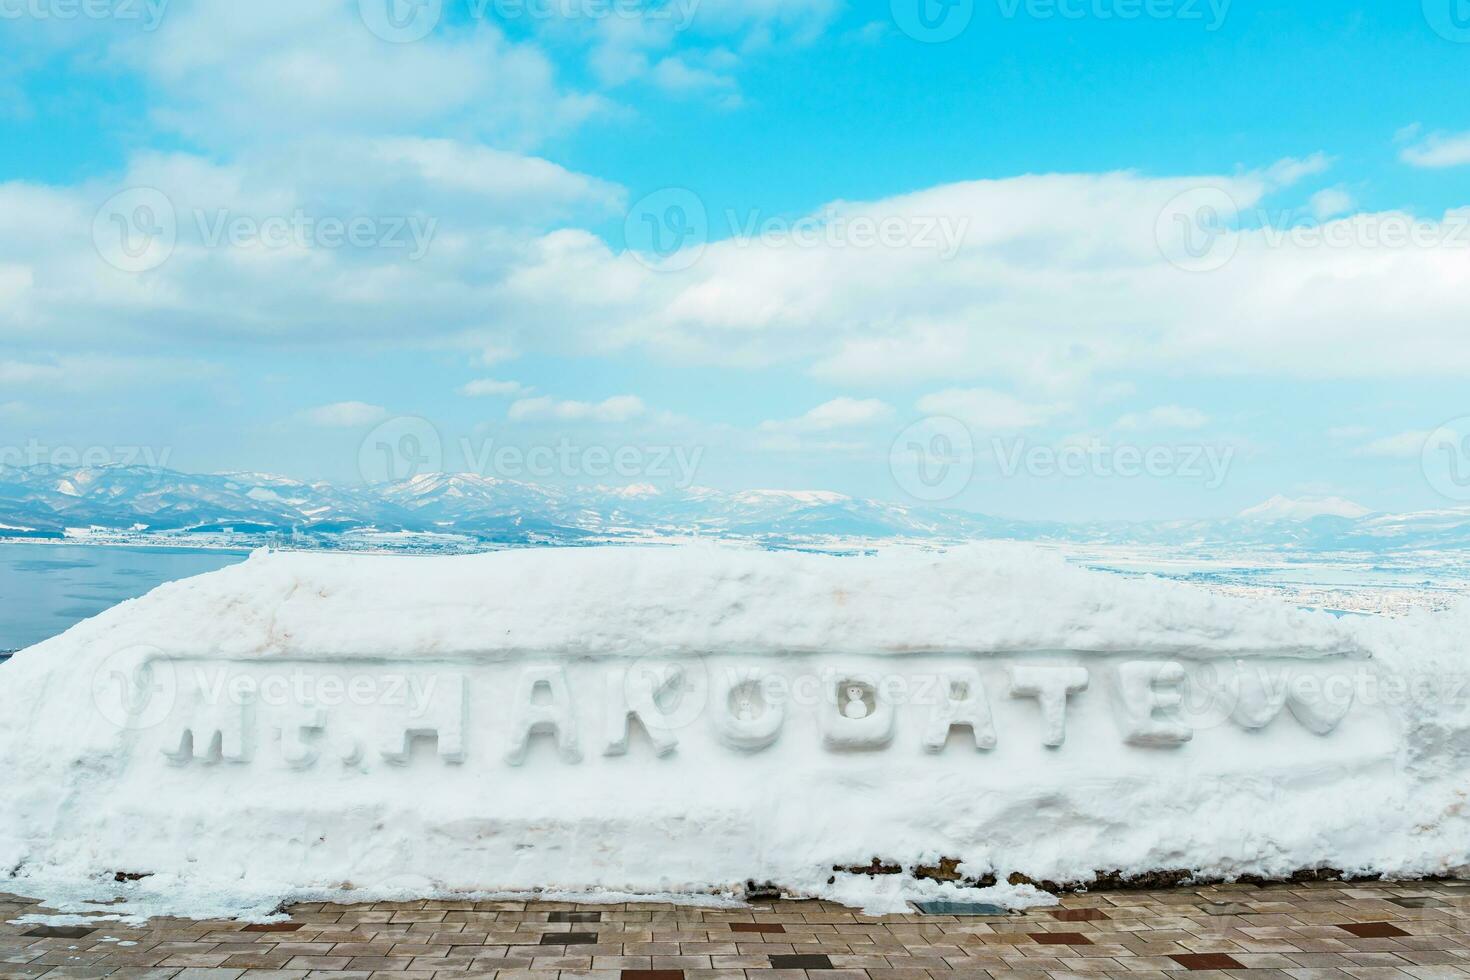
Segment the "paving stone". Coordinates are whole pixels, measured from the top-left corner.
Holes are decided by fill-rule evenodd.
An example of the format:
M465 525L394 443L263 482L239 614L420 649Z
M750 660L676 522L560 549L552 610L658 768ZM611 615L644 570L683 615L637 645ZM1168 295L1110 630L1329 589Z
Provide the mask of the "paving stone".
M1237 884L1168 891L1116 892L1064 896L1061 906L1005 916L923 915L868 917L830 902L773 901L745 910L703 909L644 903L589 907L574 904L452 901L294 906L288 922L255 924L158 918L140 927L85 922L74 935L9 922L37 904L0 897L0 979L243 980L813 980L984 980L1124 977L1136 980L1407 980L1470 978L1470 883L1372 883L1254 886Z
M1384 922L1368 922L1364 923L1355 923L1341 924L1337 927L1360 938L1370 938L1374 939L1387 938L1410 935L1408 932L1390 923Z
M1242 970L1246 967L1230 955L1216 952L1217 953L1200 953L1174 954L1169 957L1188 971L1219 971Z
M776 954L770 956L770 964L773 969L808 970L830 970L834 968L828 956L824 954Z

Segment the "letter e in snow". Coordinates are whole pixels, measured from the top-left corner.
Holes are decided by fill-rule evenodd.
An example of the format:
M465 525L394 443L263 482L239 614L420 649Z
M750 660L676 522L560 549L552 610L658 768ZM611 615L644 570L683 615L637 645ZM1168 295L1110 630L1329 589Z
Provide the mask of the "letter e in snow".
M1118 665L1117 679L1124 719L1126 741L1130 744L1145 746L1176 746L1191 740L1194 731L1167 713L1179 708L1183 699L1179 688L1187 678L1183 666L1176 662L1138 661Z

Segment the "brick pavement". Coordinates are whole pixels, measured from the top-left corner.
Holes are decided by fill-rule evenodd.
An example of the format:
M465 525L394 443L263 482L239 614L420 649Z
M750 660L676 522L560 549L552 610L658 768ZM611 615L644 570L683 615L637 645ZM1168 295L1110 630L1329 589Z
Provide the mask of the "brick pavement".
M833 903L781 901L754 904L749 910L709 910L646 903L603 906L556 903L425 901L346 906L305 904L290 909L290 922L264 926L228 921L154 920L138 928L102 922L61 935L4 921L38 909L31 900L0 894L0 978L153 978L177 980L472 980L939 980L1127 976L1134 980L1243 978L1304 980L1470 976L1470 882L1249 884L1153 891L1116 891L1064 896L1061 908L1000 917L909 916L865 917Z

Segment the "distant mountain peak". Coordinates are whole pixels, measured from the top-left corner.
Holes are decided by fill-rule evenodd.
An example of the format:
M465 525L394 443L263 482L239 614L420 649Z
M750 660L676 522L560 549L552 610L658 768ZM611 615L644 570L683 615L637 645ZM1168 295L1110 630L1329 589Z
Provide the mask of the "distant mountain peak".
M853 499L846 495L830 491L809 490L801 491L763 489L736 492L735 498L744 501L753 501L777 499L790 501L794 503L818 505L825 504L843 503Z
M1323 516L1339 517L1354 520L1374 513L1371 509L1340 497L1314 497L1292 498L1277 494L1264 502L1241 512L1238 517L1246 520L1269 521L1304 521Z

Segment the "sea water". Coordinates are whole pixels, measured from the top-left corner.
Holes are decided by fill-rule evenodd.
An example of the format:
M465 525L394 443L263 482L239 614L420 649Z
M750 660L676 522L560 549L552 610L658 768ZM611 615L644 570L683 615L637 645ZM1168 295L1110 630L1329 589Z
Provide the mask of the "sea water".
M0 543L0 657L64 632L68 628L123 601L138 597L166 582L215 570L245 560L247 551L149 547L121 547L62 544Z

